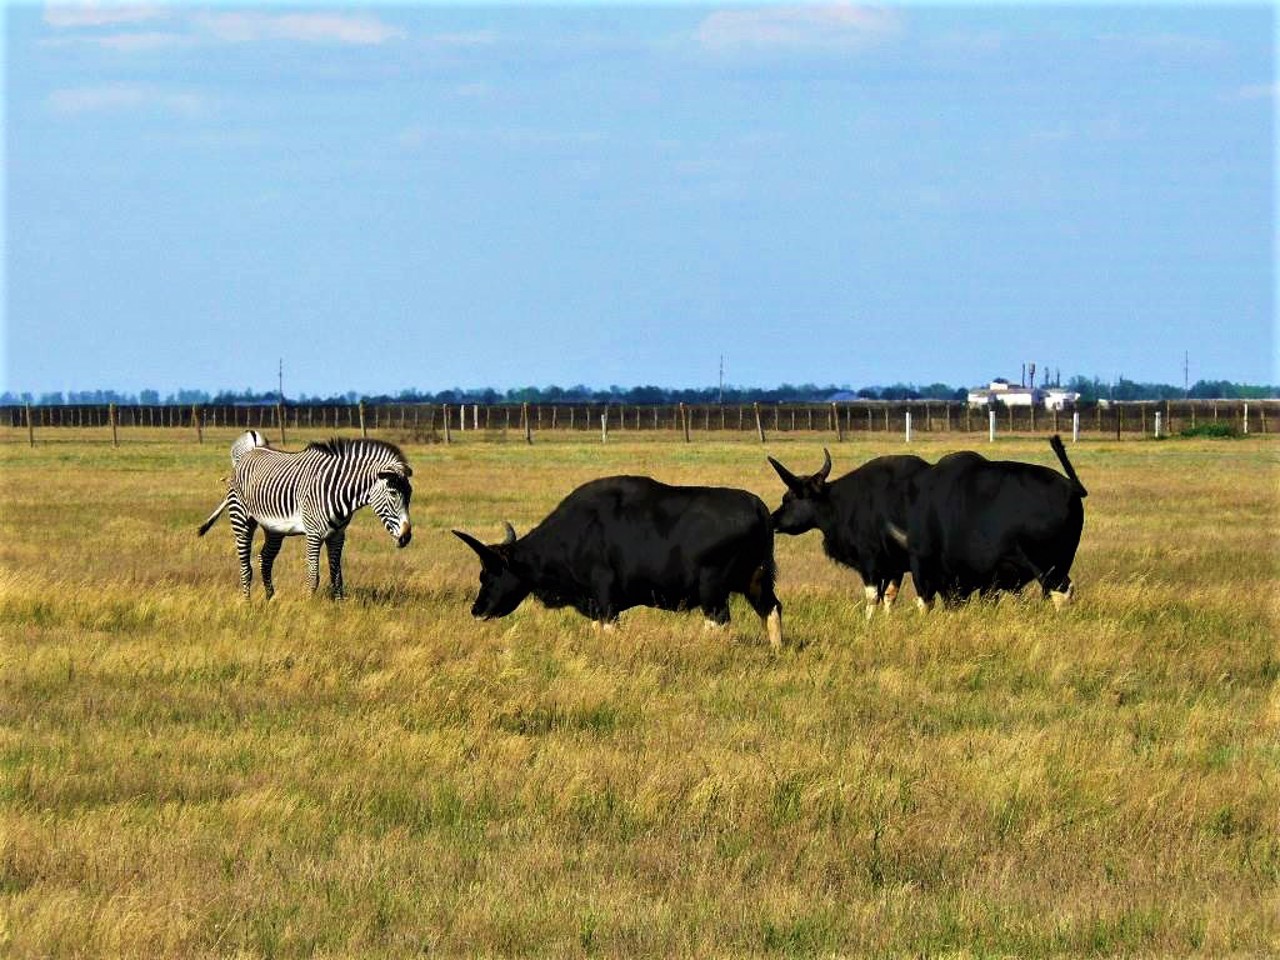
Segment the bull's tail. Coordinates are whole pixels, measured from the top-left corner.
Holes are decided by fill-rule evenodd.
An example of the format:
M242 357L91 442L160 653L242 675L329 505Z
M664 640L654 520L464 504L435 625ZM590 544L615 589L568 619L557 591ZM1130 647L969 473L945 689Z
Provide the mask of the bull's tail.
M229 499L224 497L223 501L219 505L198 529L198 536L202 536L209 530L222 514L228 505Z
M1058 458L1068 478L1072 484L1079 497L1083 498L1087 496L1088 492L1079 479L1067 456L1065 447L1059 435L1055 434L1050 440L1051 446Z

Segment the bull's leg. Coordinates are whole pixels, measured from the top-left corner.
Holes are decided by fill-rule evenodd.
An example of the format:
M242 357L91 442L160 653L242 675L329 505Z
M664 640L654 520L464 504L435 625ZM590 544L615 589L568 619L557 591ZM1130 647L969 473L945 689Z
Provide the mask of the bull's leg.
M712 569L704 569L700 575L698 601L700 607L704 613L708 627L715 626L720 627L730 623L729 596L730 592L724 581L724 575Z
M269 601L274 596L274 588L272 576L273 564L281 548L284 536L264 529L264 541L260 554L261 575L266 597Z
M321 546L324 541L319 533L307 532L305 536L305 544L309 592L314 596L319 586L319 562Z
M617 622L618 612L614 591L614 576L611 570L602 568L596 570L592 577L592 600L590 606L593 621L600 623L603 628L608 629Z
M877 606L880 600L881 593L879 587L873 584L868 584L864 586L864 595L865 599L864 608L865 618L870 621L873 617Z
M885 611L888 612L894 603L898 595L900 588L901 578L891 579L883 586L881 593L881 602Z
M763 567L759 567L753 574L745 595L755 611L761 618L772 648L776 650L781 648L783 640L782 633L782 607L774 591L772 574Z
M326 540L330 579L331 591L333 598L338 600L345 599L342 571L342 555L345 539L345 529L339 529L332 532Z
M917 595L916 599L917 607L923 611L928 611L933 605L938 592L938 585L931 568L918 557L913 557L911 563L911 572Z
M767 616L763 618L770 645L775 650L780 649L783 643L782 622L782 611L781 604L777 603Z
M242 598L247 601L250 597L251 585L253 575L252 566L252 541L257 524L254 518L238 513L232 513L232 524L238 558L240 566L240 578Z
M1061 610L1068 605L1073 602L1074 594L1074 585L1068 578L1064 584L1060 584L1057 589L1045 588L1045 592L1048 598L1053 603L1055 610Z

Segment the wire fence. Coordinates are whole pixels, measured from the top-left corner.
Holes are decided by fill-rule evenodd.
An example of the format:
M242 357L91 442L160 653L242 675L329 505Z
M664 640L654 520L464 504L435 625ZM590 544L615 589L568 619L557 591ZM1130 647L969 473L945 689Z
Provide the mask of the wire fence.
M668 434L691 443L699 438L765 440L774 435L822 434L838 441L861 434L898 434L908 437L951 434L1026 435L1059 433L1120 439L1175 435L1212 425L1232 434L1272 434L1280 417L1280 400L1185 400L1101 403L1060 410L1021 406L976 407L962 402L922 401L864 401L829 403L683 404L442 404L428 403L121 405L0 405L0 425L8 425L10 443L17 436L34 445L45 432L73 428L101 433L102 439L117 444L141 428L167 430L202 443L205 430L270 430L274 442L287 443L289 433L344 432L375 433L423 443L446 443L513 438L532 442L540 433L560 437L587 436L607 442L611 435Z

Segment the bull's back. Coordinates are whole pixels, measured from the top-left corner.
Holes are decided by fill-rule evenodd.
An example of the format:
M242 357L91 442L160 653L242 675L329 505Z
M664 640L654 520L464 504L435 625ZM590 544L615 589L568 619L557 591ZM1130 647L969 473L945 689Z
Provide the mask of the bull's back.
M649 478L624 476L591 481L574 491L529 535L542 540L557 539L566 555L606 561L623 573L644 578L669 578L696 565L741 551L762 559L772 553L772 534L767 506L751 492L729 488L673 486Z
M1059 545L1073 554L1082 529L1083 511L1079 496L1070 480L1048 467L1012 461L989 461L975 453L947 456L921 477L910 517L912 546L939 556L948 566L981 569L996 564L1013 549L1041 542Z

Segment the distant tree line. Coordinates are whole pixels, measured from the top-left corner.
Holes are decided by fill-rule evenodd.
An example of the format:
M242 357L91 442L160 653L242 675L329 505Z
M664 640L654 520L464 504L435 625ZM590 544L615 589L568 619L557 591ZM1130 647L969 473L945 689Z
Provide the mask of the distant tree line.
M489 405L504 403L554 404L559 403L615 403L633 405L672 404L824 402L834 399L964 401L969 390L940 383L921 385L897 383L889 386L852 387L808 383L765 388L730 386L676 389L652 386L593 388L584 385L512 388L502 391L492 388L454 388L433 392L407 388L396 394L361 394L354 391L326 396L302 394L285 398L289 404L354 404L362 400L372 403L459 403ZM1120 401L1196 399L1247 399L1280 398L1280 386L1240 384L1221 380L1199 380L1187 390L1168 384L1140 383L1121 377L1114 383L1076 375L1064 387L1080 394L1082 403L1089 404L1101 399ZM0 405L32 405L170 404L273 404L279 399L276 391L222 390L214 394L201 390L182 389L162 396L158 390L144 389L135 394L109 390L0 394Z

